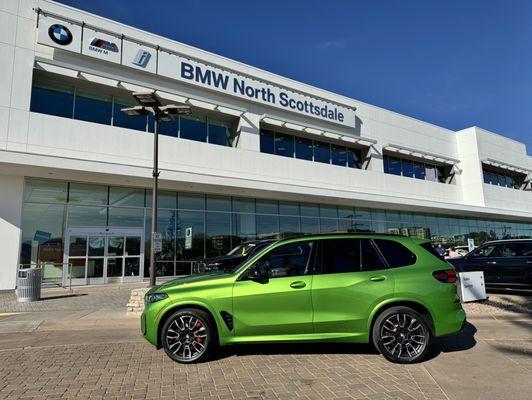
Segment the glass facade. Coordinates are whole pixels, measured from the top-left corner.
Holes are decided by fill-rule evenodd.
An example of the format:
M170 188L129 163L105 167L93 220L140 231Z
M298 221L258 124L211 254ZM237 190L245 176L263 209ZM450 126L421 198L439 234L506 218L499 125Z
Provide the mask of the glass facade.
M122 113L121 109L137 105L134 100L126 95L117 95L107 92L102 88L98 89L99 85L92 85L91 89L71 84L67 84L40 77L33 81L30 111L102 124L116 126L141 131L154 132L153 116L129 116ZM207 117L194 115L192 116L177 116L172 122L160 122L159 131L162 135L175 137L225 146L232 146L233 128L230 123L215 120Z
M284 133L261 129L260 136L260 152L267 153L286 157L295 158L353 168L361 168L362 150L348 147L342 145L313 140L291 135Z
M157 255L156 275L173 275L190 273L190 261L226 253L232 248L245 241L254 239L281 238L304 234L339 231L355 232L360 231L383 232L425 238L445 245L466 245L468 237L474 239L477 245L489 240L512 238L532 238L532 224L489 219L469 218L387 210L235 197L164 191L159 193L158 231L163 234L163 251ZM65 229L73 227L121 227L140 228L145 230L145 276L149 270L149 261L151 218L151 189L133 188L27 178L25 188L23 210L22 239L20 263L26 264L44 261L62 263ZM187 229L192 229L192 242L186 243L185 233Z
M410 159L387 155L383 155L384 173L418 179L444 183L446 183L449 175L448 171L446 170L448 167Z

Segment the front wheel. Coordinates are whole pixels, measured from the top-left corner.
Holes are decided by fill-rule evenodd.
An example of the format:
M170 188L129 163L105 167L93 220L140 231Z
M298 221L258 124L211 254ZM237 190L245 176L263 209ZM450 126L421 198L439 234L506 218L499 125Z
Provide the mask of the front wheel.
M192 363L202 361L208 357L216 345L216 333L210 319L208 314L203 311L195 309L184 309L176 312L166 320L161 331L161 342L165 351L170 358L180 363Z
M400 307L393 307L381 313L374 323L372 335L374 344L378 351L387 359L392 362L405 364L418 362L423 360L428 352L431 336L430 330L426 321L420 314L411 308L399 306Z

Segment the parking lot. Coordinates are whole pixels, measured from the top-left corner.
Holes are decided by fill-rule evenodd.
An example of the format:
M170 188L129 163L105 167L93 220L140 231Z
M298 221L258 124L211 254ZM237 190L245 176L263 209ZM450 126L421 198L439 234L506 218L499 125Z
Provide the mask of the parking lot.
M532 298L525 293L511 294L491 294L487 303L467 305L469 323L462 334L438 340L428 361L414 365L397 365L387 362L369 346L336 344L258 345L241 346L225 349L212 361L196 365L181 366L169 360L162 350L157 351L140 336L138 319L124 315L130 289L139 285L76 288L72 294L62 289L45 290L45 299L37 303L17 304L13 293L0 293L0 398L98 398L263 399L527 399L532 391Z

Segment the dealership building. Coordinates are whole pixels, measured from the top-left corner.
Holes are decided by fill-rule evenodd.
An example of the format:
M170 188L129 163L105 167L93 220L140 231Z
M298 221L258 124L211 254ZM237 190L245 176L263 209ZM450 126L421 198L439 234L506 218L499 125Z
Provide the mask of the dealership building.
M127 116L121 109L136 105L133 92L155 92L164 104L189 105L192 112L160 124L159 149L160 180L158 230L162 235L162 251L157 253L156 272L159 277L189 274L193 260L224 254L243 241L265 238L281 238L308 233L344 231L386 232L426 238L445 246L466 245L471 238L476 245L492 239L532 237L532 161L524 144L475 126L453 131L342 96L51 1L12 0L0 2L0 237L0 290L15 288L18 266L42 265L45 281L66 282L70 272L74 285L141 280L148 275L151 240L151 194L154 122L152 116Z

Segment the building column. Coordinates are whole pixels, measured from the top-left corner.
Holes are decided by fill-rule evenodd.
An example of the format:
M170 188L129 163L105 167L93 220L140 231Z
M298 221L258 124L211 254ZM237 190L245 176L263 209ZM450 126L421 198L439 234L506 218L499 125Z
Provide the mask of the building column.
M384 173L383 154L383 149L381 144L375 143L369 147L365 160L363 160L362 169Z
M24 177L20 176L0 175L0 207L0 253L2 257L0 264L0 290L14 289L16 285L16 279L20 250L22 227L22 214L24 181Z
M236 148L243 149L260 152L260 121L261 115L248 112L245 112L239 119L234 145Z

